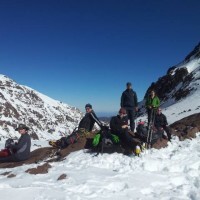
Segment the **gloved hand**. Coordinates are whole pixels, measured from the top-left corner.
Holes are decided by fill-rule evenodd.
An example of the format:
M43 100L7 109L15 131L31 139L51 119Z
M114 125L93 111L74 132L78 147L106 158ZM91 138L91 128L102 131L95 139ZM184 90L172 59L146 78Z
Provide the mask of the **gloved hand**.
M99 143L101 135L100 134L96 134L94 138L93 139L92 145L95 146L97 146Z
M113 134L110 135L112 135L112 139L115 143L119 143L119 141L120 141L118 136Z

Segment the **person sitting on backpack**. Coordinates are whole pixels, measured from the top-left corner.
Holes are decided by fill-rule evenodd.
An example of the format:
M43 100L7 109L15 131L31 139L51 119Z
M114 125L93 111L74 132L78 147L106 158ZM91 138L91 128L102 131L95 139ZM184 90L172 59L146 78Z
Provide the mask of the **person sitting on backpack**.
M122 107L121 109L120 107L119 113L118 115L111 118L110 125L111 133L117 135L124 144L129 145L127 146L133 150L134 149L135 149L136 144L133 139L129 132L128 131L128 121L126 109Z
M171 133L169 127L167 126L168 124L166 116L162 113L162 109L160 108L158 108L156 113L155 118L154 124L157 129L164 129L164 130L167 134L168 140L171 141Z
M19 142L13 143L15 142L11 139L8 139L6 143L5 148L0 154L1 155L3 155L3 157L0 157L0 163L5 162L14 162L23 161L28 159L30 155L31 142L31 138L29 134L28 133L29 128L25 125L23 124L19 124L18 128L14 129L20 133L21 135L18 141ZM4 152L4 154L1 153Z
M86 104L85 107L86 113L84 117L83 117L79 123L78 130L74 130L71 135L67 136L68 137L63 137L60 139L56 141L50 141L49 144L54 147L65 148L69 145L74 143L77 142L80 137L90 132L93 128L95 123L97 123L101 128L102 126L102 124L96 115L93 109L91 104Z
M155 113L157 109L160 105L160 101L154 90L153 90L149 93L151 94L147 97L145 105L146 105L147 112L148 118L148 123L149 125L150 121L154 120L155 114Z

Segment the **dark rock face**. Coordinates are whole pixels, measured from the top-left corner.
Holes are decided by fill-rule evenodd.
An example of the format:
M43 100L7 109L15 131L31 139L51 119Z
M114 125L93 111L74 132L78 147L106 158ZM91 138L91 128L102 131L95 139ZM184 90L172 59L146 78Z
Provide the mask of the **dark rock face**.
M168 140L161 138L162 139L158 139L156 143L152 145L152 148L159 149L167 147Z
M7 171L9 172L5 172L1 174L0 175L7 176L7 178L12 178L17 176L14 174L13 175L11 171Z
M148 89L145 95L145 99L151 90L155 90L157 94L161 101L166 101L169 97L168 93L169 95L169 93L174 90L174 91L171 97L169 98L173 98L177 101L185 97L190 93L192 89L188 89L187 87L192 79L193 78L192 74L189 74L186 68L181 68L174 71L174 69L169 71L168 70L168 74L158 79L158 81L151 84L151 85ZM176 90L175 89L181 82L182 86L179 90ZM174 73L171 72L173 71Z
M184 118L170 125L170 126L172 129L172 134L178 136L180 140L188 139L197 137L196 136L196 133L200 131L200 113L197 113Z
M25 171L30 174L36 174L34 175L39 174L44 174L48 173L48 169L52 167L51 166L49 163L46 163L42 165L35 168L31 168Z
M145 110L145 106L144 103L151 90L155 90L157 94L157 95L161 101L161 104L165 104L169 106L170 105L175 103L180 100L185 98L191 94L196 91L197 87L200 84L197 81L199 76L197 71L188 72L187 68L187 64L189 64L189 62L200 58L200 42L194 49L185 59L185 60L177 65L170 67L167 71L166 75L165 75L161 77L156 81L151 83L144 96L144 101L142 101L139 105L139 116L144 114Z
M67 175L65 174L63 174L59 176L57 180L63 180L67 178Z
M6 177L9 178L13 178L17 176L14 174L10 174Z

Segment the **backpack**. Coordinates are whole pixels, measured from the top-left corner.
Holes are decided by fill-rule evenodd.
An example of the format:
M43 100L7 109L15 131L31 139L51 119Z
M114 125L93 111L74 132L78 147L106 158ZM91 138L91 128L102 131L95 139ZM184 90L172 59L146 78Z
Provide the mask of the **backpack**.
M97 156L101 151L101 154L106 153L110 153L119 152L118 147L119 149L119 145L116 145L120 143L119 137L113 134L111 134L109 128L106 126L102 126L100 131L97 133L93 139L93 143L92 141L93 146L93 150L97 152Z
M148 132L148 127L144 125L144 122L139 122L137 127L136 128L136 135L139 139L143 141L143 142L146 141L147 136Z
M5 143L5 147L6 149L10 148L11 145L14 145L14 140L10 138L6 140Z
M146 124L143 122L139 122L137 127L136 130L136 136L143 142L147 142L148 132L148 127L144 125ZM152 131L152 135L151 144L157 143L156 142L157 140L163 137L164 131L164 130L154 128L156 127L151 127L149 131Z

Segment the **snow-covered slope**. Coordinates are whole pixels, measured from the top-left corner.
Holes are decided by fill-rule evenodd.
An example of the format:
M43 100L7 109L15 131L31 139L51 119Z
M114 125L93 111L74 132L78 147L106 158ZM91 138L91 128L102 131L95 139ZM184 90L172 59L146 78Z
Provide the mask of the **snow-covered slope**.
M46 139L57 137L61 134L69 134L77 125L82 115L82 113L76 108L55 100L28 87L20 85L4 75L0 75L0 137L3 138L18 136L18 133L14 131L19 123L24 123L31 128L31 134L33 138Z
M160 78L155 82L151 84L146 93L145 98L151 89L155 89L158 95L161 100L161 106L165 111L166 116L175 115L175 120L178 120L191 114L200 112L200 105L198 99L200 99L200 43L195 48L184 60L184 61L175 66L169 68L167 74ZM141 113L145 113L145 109L144 102L145 104L145 99L140 103ZM170 120L170 124L175 121Z
M97 156L88 153L83 150L72 153L63 162L50 163L52 167L49 169L47 174L42 174L32 175L25 172L26 170L37 166L36 164L26 165L12 169L0 169L0 187L1 199L6 200L14 199L17 200L25 199L32 200L73 200L79 199L90 200L143 200L200 200L200 150L199 145L200 139L200 135L194 140L187 140L183 142L178 141L178 138L174 138L167 148L159 150L153 149L143 153L140 157L128 157L124 155L115 153L113 154L105 154ZM58 181L57 179L63 174L67 174L66 179ZM40 165L45 164L40 162Z

